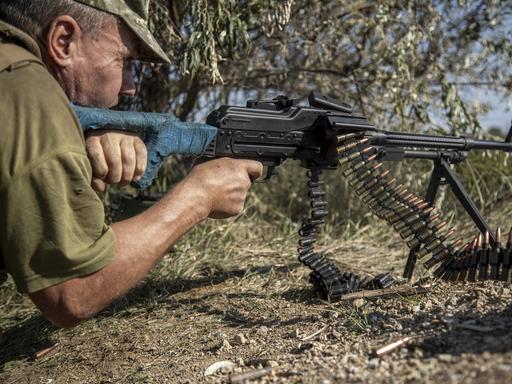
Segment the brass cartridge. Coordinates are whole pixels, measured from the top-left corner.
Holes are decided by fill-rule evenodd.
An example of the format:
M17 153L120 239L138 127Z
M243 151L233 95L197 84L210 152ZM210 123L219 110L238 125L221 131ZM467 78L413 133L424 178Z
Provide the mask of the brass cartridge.
M489 252L490 254L489 232L485 230L483 239L482 246L479 253L479 269L478 280L482 281L487 280L488 276Z
M410 248L415 248L423 243L426 245L434 242L438 239L441 243L443 242L450 238L455 232L454 228L450 228L447 232L441 235L437 235L436 233L433 233L424 240L420 241L417 239L411 240L408 244Z
M428 269L432 268L434 265L443 261L450 257L452 255L459 253L467 248L467 244L463 246L460 250L455 250L462 242L461 238L452 244L445 247L439 252L434 253L430 259L425 262L424 266Z
M438 252L437 252L428 260L424 263L425 268L429 269L433 267L434 265L447 259L450 255L454 253L453 251L461 242L462 244L462 240L459 239L450 246L446 247L443 246L443 249ZM467 243L464 247L468 246L468 244Z
M466 281L468 277L469 270L471 263L471 256L476 245L474 241L470 243L463 256L464 259L462 263L461 271L459 277L459 281Z
M506 246L503 252L503 259L501 271L499 280L502 281L509 281L509 273L511 268L512 262L512 228L511 228L508 235L508 238Z
M482 247L482 243L483 239L482 234L479 234L477 237L476 244L472 251L471 256L471 261L468 273L468 281L475 282L476 280L477 270L479 262L479 254Z
M490 251L490 255L489 260L491 269L489 278L492 280L498 280L499 274L500 265L502 264L503 252L501 241L501 228L497 227L495 235L496 240L494 245Z
M347 155L339 160L338 164L341 165L343 165L352 161L359 157L361 157L369 152L375 148L371 147L367 147L360 151L354 151L356 152L349 154L351 155Z
M352 164L349 168L344 171L343 172L344 176L346 177L350 177L351 175L356 174L357 176L358 171L369 164L374 160L377 158L377 154L375 154L367 158L366 160L362 159L358 162L356 164Z
M399 230L396 226L395 228L401 235L405 239L417 233L427 231L432 229L431 225L436 222L439 218L441 214L437 214L433 216L426 219L418 216L417 220L414 220L411 224L407 225L402 225Z
M394 225L395 230L400 232L407 229L411 230L414 232L418 231L425 227L435 219L439 218L440 214L435 214L437 215L430 216L430 214L433 210L433 208L429 208L424 211L424 216L417 213L413 216L409 216L409 217Z
M364 134L364 132L355 132L357 133L353 133L342 135L337 136L337 143L343 143L349 140L359 138L363 136Z
M417 252L416 255L419 260L430 253L437 254L435 253L440 252L445 249L445 246L438 240L434 242L433 243L424 245L424 247Z
M405 242L411 249L415 248L421 244L422 243L428 243L435 240L436 236L436 232L437 232L447 225L447 222L443 222L437 225L431 230L424 233L417 234L413 240Z
M338 154L342 154L355 148L368 142L368 139L366 138L344 145L340 146L337 147L337 150Z

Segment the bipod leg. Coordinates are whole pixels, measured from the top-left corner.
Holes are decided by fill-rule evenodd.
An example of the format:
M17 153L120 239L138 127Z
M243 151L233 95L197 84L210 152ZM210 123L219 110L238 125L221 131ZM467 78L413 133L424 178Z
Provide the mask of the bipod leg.
M443 177L443 168L440 160L436 160L434 164L434 168L431 176L425 199L426 202L428 202L430 206L433 206L441 181ZM404 278L411 279L417 260L416 254L420 248L420 244L410 250L404 270L403 275Z
M443 176L449 184L454 194L465 210L479 229L482 234L487 231L489 235L490 246L494 246L495 242L495 234L491 227L485 220L476 206L469 196L467 192L457 176L446 161L442 160L440 162L443 172Z

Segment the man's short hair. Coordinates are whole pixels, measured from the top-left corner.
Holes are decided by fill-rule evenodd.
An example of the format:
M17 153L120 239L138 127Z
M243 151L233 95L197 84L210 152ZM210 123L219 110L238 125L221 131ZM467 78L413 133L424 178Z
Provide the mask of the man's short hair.
M89 34L93 37L97 37L102 28L116 18L113 15L79 3L72 0L0 0L0 20L4 21L25 32L34 38L42 38L47 29L58 16L67 15L75 19L80 26L83 32Z

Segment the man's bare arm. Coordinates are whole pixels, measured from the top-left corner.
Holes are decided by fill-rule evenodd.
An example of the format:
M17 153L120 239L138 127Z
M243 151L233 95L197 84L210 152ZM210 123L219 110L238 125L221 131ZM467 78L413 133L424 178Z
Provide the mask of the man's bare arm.
M225 159L213 160L196 166L188 176L155 205L140 215L112 225L116 239L116 249L114 261L102 269L90 275L70 280L29 295L33 301L47 318L57 326L70 327L92 316L141 280L179 238L197 224L208 217L229 217L239 214L243 208L246 195L253 179L261 176L262 164L251 161Z

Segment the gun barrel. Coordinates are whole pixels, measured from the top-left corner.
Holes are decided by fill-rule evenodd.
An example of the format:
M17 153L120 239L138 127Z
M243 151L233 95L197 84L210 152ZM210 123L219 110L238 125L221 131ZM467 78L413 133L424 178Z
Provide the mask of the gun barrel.
M368 136L371 137L373 145L389 146L419 148L428 148L466 151L475 149L482 150L499 150L507 152L512 151L512 143L504 142L481 140L476 140L462 136L440 136L419 134L407 133L400 133L385 131L379 131L375 132L369 132Z

